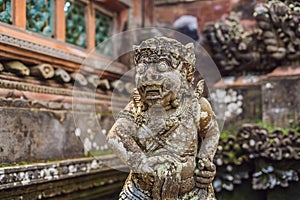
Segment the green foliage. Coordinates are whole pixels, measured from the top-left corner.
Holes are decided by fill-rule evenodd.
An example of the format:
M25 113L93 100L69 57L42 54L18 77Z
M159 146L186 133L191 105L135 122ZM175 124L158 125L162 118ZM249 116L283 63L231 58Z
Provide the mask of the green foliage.
M262 127L266 129L270 132L272 132L276 130L281 130L282 134L288 134L290 130L295 130L293 131L299 132L300 128L299 126L292 125L288 128L283 128L277 127L273 125L268 124L262 121L258 121L260 122L257 122L257 125Z
M249 149L254 149L251 146L250 139L244 138L241 136L245 133L239 132L237 128L236 130L227 130L222 132L220 136L220 140L219 142L217 156L221 159L224 164L230 164L239 165L246 161L247 161L255 155L257 155L257 152L253 151L248 152ZM294 131L299 131L299 127L287 128L281 128L270 125L261 121L255 123L257 128L261 128L265 129L270 134L275 134L273 133L279 134L286 135ZM277 141L273 138L269 138L266 142L273 144ZM256 135L251 140L259 140ZM279 135L278 137L282 138Z
M257 125L266 129L271 132L277 129L277 127L273 126L262 121L259 121L257 124Z
M238 133L238 131L232 131L232 132L227 130L225 131L223 131L220 135L220 140L225 141L226 140L231 136L236 136Z
M0 168L8 167L9 165L4 163L2 164L0 164Z
M227 131L223 132L220 134L220 140L226 140L231 134L231 132Z
M113 151L110 149L106 150L96 151L92 151L88 152L87 158L88 157L95 157L100 156L113 154Z
M17 162L9 163L4 163L0 164L0 168L10 167L15 166L20 166L30 164L32 164L32 162L31 162L21 161L23 162L15 163Z
M242 164L246 157L240 145L236 140L238 132L236 131L230 132L232 131L225 131L221 133L220 138L218 149L218 153L216 154L221 154L222 160L224 164L233 164L238 165Z

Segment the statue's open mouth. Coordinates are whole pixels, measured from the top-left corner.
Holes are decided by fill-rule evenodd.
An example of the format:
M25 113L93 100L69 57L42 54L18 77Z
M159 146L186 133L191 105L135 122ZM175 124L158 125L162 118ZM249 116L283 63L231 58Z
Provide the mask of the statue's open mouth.
M145 98L149 100L161 99L163 97L162 86L160 85L145 85L141 86L142 93L143 93Z

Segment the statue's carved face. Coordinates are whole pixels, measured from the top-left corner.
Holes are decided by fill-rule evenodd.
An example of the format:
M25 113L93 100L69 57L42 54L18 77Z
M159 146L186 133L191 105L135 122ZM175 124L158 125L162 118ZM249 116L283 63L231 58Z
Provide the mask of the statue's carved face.
M189 90L192 82L193 84L194 68L195 60L194 47L193 43L183 44L174 39L163 37L155 37L142 42L139 46L134 46L134 62L136 65L136 74L135 79L136 85L145 109L147 109L147 105L161 105L166 109L178 107L181 101L191 94Z
M171 65L171 62L167 59L161 58L154 62L143 62L139 63L136 67L136 75L135 79L137 87L143 101L148 104L153 104L160 103L164 100L164 103L169 102L175 100L180 90L180 87L182 83L182 76L179 71L174 69Z

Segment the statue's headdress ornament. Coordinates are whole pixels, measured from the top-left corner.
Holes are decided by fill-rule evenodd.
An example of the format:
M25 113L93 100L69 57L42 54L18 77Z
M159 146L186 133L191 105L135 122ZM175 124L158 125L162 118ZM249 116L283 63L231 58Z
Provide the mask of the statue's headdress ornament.
M151 38L144 41L139 45L133 47L134 53L134 64L137 65L142 62L155 62L158 58L163 57L167 57L170 61L174 69L178 69L182 72L185 72L187 80L193 85L194 75L195 56L194 49L194 43L189 43L185 45L177 41L177 40L165 37L154 37L156 38Z

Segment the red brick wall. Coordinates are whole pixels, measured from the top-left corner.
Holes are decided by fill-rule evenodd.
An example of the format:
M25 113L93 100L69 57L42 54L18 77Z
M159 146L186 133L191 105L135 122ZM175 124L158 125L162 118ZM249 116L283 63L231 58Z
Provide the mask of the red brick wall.
M228 14L232 8L233 4L232 0L214 0L210 1L206 1L202 1L190 2L174 4L156 5L155 10L155 15L156 25L166 27L171 27L174 21L183 15L192 15L198 18L198 29L200 33L205 23L219 19L220 19L223 14Z

